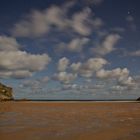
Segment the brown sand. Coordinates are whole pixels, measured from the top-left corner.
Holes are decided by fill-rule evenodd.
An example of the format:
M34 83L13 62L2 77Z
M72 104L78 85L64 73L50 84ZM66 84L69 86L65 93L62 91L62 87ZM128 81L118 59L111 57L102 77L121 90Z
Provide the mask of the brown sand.
M140 140L140 103L114 102L54 102L32 102L26 101L24 102L8 102L0 103L0 140L45 140L103 140Z

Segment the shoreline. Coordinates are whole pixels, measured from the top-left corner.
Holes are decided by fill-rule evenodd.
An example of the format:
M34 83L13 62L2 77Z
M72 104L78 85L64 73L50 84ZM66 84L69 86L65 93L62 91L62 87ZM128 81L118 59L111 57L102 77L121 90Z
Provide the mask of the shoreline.
M140 101L132 100L112 100L114 101L108 100L10 100L8 101L4 101L0 102L1 103L6 103L4 102L13 103L140 103Z
M112 101L110 102L114 101L118 102L116 101L123 101L121 102L126 101L137 101L137 99L104 99L106 100L102 99L30 99L22 98L24 99L20 98L22 99L18 99L8 100L11 101L49 101L47 102L52 101L59 101L57 102L61 101L59 102L64 101L69 101L67 102L73 101L77 101L77 102L81 101L85 101L94 102L92 101L99 102L97 101L103 102L101 101L105 102L109 102Z

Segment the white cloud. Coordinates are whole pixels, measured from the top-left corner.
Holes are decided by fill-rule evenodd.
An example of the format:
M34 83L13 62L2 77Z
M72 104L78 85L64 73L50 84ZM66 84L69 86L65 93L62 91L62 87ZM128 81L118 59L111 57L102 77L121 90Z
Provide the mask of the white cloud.
M104 85L100 85L96 84L88 85L86 82L84 85L74 84L64 84L62 88L62 90L76 90L81 91L86 90L86 91L94 89L100 89L104 88Z
M16 39L12 37L0 36L0 51L16 51L20 48L22 47L17 43Z
M122 69L120 68L115 68L117 69L110 70L106 70L102 69L96 72L96 77L99 78L104 79L102 78L107 79L111 79L113 78L117 80L118 84L118 86L125 86L129 87L131 86L135 86L135 83L132 77L130 76L129 75L130 72L129 71L127 68Z
M70 73L64 72L59 72L61 73L54 74L54 75L53 79L59 81L64 84L69 84L70 83L77 78L77 74Z
M116 85L111 88L113 91L122 91L127 90L127 87L122 86L118 85Z
M101 69L104 65L108 64L108 63L105 59L101 58L89 58L88 60L82 63L83 62L72 63L69 68L71 68L69 69L73 72L71 73L75 73L81 76L86 78L90 78L94 76L92 75L97 71Z
M128 77L129 73L129 70L126 68L122 69L120 68L115 68L117 69L110 70L106 70L102 69L98 71L97 70L96 76L99 78L117 78L124 77Z
M0 68L6 70L26 70L26 69L32 72L43 70L45 67L50 61L50 59L48 55L46 54L38 55L30 54L26 52L20 51L14 51L8 52L2 51L4 52L0 52Z
M48 10L47 9L45 13L47 21L50 25L54 25L60 28L65 28L63 27L67 26L68 22L67 24L68 21L65 17L66 12L65 14L63 10L61 7L55 6L50 7Z
M128 77L120 77L118 81L118 84L124 86L131 87L136 85L136 83L135 83L133 78L130 76Z
M45 12L35 11L34 11L24 19L15 24L14 28L12 29L12 33L14 36L21 37L36 37L40 36L44 34L50 30L50 27L47 21L45 14Z
M92 78L93 77L93 73L95 73L91 70L86 69L82 68L84 69L80 69L80 75L85 78Z
M27 70L16 70L12 71L0 71L0 78L8 78L6 77L10 78L21 79L31 77L33 73Z
M20 50L21 46L16 40L16 39L9 37L4 36L0 36L0 45L1 49L0 54L0 77L4 78L8 77L17 78L22 78L30 76L35 72L45 69L49 62L50 62L51 58L46 54L30 54L24 51L22 51Z
M105 59L101 58L90 58L84 63L83 63L79 70L80 75L87 78L91 78L93 76L94 72L98 71L100 69L105 65L108 63Z
M58 64L57 67L58 71L62 71L61 72L66 70L69 64L69 60L65 57L61 58L58 62Z
M82 63L80 62L76 63L72 63L70 67L71 68L73 72L78 72L82 65Z
M101 58L89 58L85 64L82 66L84 67L91 70L96 71L100 69L105 65L107 64L107 61L105 59Z
M79 86L76 84L64 84L62 88L62 90L70 90L73 89L71 90L76 89L74 90L78 89Z
M105 38L101 43L96 46L98 47L93 48L93 52L99 55L105 55L115 50L115 46L116 44L120 39L121 38L120 35L116 34L109 34L109 35L105 37Z
M73 29L74 27L75 32L76 32L84 36L86 36L90 35L93 31L94 30L98 29L103 26L104 23L103 22L100 18L93 18L93 14L91 9L87 7L88 8L83 9L83 11L78 12L80 13L75 13L72 18L72 24L71 22Z
M64 51L75 52L81 52L82 51L84 46L89 42L89 39L84 37L85 38L77 38L73 39L68 43L63 43L65 42L60 43L57 47L59 48L56 48L60 51Z
M29 90L33 90L37 92L40 92L45 85L45 88L50 79L48 76L44 76L46 77L35 79L31 79L22 81L19 86L21 88L26 88L24 87L31 89Z
M99 18L92 19L92 12L90 8L85 8L81 11L73 14L72 17L72 18L68 16L69 8L74 4L66 3L64 5L60 6L52 6L42 11L36 10L33 11L29 14L23 19L16 23L11 31L13 36L20 37L28 37L32 38L36 37L40 37L45 34L50 32L54 28L59 30L60 31L65 31L68 29L73 31L81 35L86 36L91 34L93 29L99 28L101 25L102 27L103 21Z
M69 51L76 52L80 52L83 48L84 45L88 43L89 39L87 38L81 38L83 39L75 38L77 39L73 39L68 45L69 46L67 46Z
M29 89L33 91L35 92L33 93L38 92L40 91L42 87L41 86L41 82L39 80L33 79L35 80L26 80L22 82L19 86L20 88L24 88Z
M18 71L13 71L11 75L12 78L21 79L31 77L33 73L27 70L16 70Z
M91 9L87 8L85 9L81 12L77 13L73 15L72 25L76 32L78 32L78 33L86 36L91 34L91 28L86 24L88 23L86 23L91 13Z
M39 37L48 32L50 32L49 31L53 25L58 27L59 28L64 28L65 24L67 24L67 22L65 18L64 20L63 13L63 9L57 6L53 6L43 11L34 10L33 12L24 19L15 24L15 26L12 31L12 33L14 36L23 37Z

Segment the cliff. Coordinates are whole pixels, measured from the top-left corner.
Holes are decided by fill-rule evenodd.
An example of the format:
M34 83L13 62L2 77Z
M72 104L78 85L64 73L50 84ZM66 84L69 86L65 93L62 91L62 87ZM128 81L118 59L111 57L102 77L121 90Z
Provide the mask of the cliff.
M13 91L11 87L8 87L0 83L0 101L14 100L13 99L13 94L12 96Z
M136 100L139 101L140 101L140 97Z

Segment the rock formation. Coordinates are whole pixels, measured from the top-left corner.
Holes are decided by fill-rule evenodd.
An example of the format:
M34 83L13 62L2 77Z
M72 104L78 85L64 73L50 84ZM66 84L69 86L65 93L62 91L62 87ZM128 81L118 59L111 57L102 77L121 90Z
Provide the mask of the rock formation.
M1 101L13 100L13 97L12 92L13 92L11 87L8 87L0 83L0 101Z
M139 101L140 101L140 97L136 100Z

